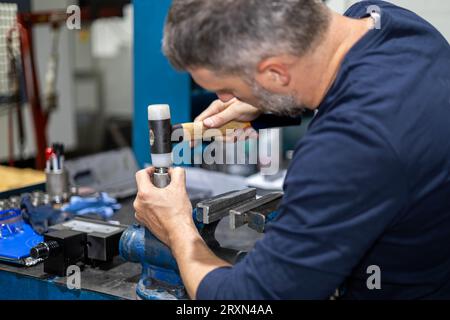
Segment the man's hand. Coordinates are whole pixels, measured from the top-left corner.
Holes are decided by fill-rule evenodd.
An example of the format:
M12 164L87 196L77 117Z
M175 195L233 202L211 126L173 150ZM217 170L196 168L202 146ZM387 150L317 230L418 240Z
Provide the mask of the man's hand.
M211 128L217 128L222 126L231 121L249 122L254 120L262 114L258 109L250 105L240 101L236 97L226 102L222 102L220 99L215 101L193 121L195 122L202 121L205 126ZM235 132L233 136L227 137L226 141L240 140L244 140L248 138L257 138L257 132L252 128L248 128L245 130L240 129Z
M220 99L215 101L194 120L197 121L202 121L207 126L211 128L219 127L231 121L235 121L248 122L252 121L259 117L263 113L257 109L257 108L243 102L242 102L236 98L234 98L226 102L222 102Z
M197 290L201 281L208 273L217 268L231 265L215 256L202 239L195 226L192 215L192 207L188 197L185 185L185 171L180 168L169 169L171 180L170 185L162 189L155 187L149 179L154 172L154 168L149 168L136 173L138 192L134 205L137 220L144 224L160 240L169 246L177 262L183 282L190 297L195 300Z
M151 181L151 176L155 171L154 167L139 171L136 175L138 193L134 203L134 207L136 211L136 219L150 229L156 237L170 247L173 239L182 228L185 233L187 229L197 234L197 231L192 216L192 207L186 191L185 180L185 171L180 168L170 168L169 172L171 179L171 183L165 188L156 188Z

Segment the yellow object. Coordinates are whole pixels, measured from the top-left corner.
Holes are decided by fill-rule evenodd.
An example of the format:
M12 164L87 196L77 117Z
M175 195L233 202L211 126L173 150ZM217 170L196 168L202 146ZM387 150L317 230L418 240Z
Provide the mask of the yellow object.
M229 122L223 126L218 128L211 129L203 125L203 122L198 121L200 122L184 123L180 125L175 125L173 129L177 129L181 126L183 128L184 134L189 136L193 140L207 139L213 137L224 136L231 131L242 129L251 128L251 122L245 122L233 121Z
M36 184L43 183L46 181L45 173L44 172L31 169L21 169L3 166L0 166L0 192L2 192L10 190L24 187Z

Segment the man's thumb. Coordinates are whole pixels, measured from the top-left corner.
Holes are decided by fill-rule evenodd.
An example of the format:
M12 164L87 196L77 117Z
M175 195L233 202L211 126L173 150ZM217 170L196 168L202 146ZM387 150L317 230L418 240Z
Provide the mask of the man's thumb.
M169 171L170 176L171 180L171 184L180 185L185 185L186 183L186 178L185 171L183 168L179 167L174 167L176 168L170 168Z

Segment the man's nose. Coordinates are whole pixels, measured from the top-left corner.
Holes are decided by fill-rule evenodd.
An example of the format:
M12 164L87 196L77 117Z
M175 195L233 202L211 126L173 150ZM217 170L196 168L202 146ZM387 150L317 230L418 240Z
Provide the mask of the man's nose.
M230 94L219 94L217 95L220 100L224 103L225 103L233 99L234 97L234 95Z

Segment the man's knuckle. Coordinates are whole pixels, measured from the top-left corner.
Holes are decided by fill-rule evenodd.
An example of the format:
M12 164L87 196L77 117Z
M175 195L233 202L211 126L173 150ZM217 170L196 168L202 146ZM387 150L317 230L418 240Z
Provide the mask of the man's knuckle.
M215 116L215 118L217 122L221 122L225 121L224 116L221 114L219 114Z
M181 173L179 172L184 172L184 169L180 167L175 167L174 170L176 172Z
M137 198L140 200L145 200L149 197L149 193L145 190L139 190L137 194Z
M216 108L223 104L221 100L219 99L217 99L213 101L211 105L211 108Z

